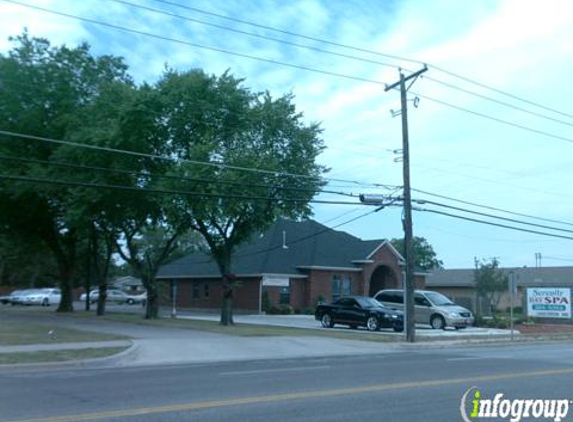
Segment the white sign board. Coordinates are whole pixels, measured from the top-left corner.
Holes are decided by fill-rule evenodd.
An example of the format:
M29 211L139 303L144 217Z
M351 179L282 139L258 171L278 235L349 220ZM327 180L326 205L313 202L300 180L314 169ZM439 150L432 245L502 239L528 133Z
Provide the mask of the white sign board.
M529 317L550 318L564 318L571 319L571 288L527 288L527 313Z
M281 276L267 275L263 275L263 286L274 287L288 287L289 285L289 278L287 277Z

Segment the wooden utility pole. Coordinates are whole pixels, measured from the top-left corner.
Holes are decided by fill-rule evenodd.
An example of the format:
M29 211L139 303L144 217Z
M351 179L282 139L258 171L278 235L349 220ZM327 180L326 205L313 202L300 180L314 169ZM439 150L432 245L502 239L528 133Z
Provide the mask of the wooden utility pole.
M406 342L415 342L414 299L414 259L412 239L413 239L412 216L410 179L410 166L409 145L407 111L407 92L410 87L418 76L427 71L426 65L424 68L406 77L400 70L400 80L392 85L388 85L385 89L386 92L399 86L401 95L402 139L403 137L403 175L404 191L403 196L404 200L403 225L404 230L405 258L406 262L405 271L404 299L405 325ZM413 80L407 88L406 86L408 80Z

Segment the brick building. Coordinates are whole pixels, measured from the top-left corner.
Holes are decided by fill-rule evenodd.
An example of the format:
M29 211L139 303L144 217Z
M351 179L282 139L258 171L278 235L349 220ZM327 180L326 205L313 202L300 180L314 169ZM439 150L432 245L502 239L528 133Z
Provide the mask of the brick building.
M403 258L387 240L362 240L347 233L330 229L312 220L298 222L287 220L279 220L270 229L239 248L233 257L233 272L241 286L235 291L234 308L240 310L261 312L265 296L271 305L288 305L301 310L315 305L318 300L329 301L345 295L372 295L381 289L402 287ZM217 266L208 253L196 252L173 262L161 268L156 278L172 291L176 291L176 303L178 307L201 309L220 308L222 292L222 280ZM415 276L417 289L425 286L425 273L419 273Z

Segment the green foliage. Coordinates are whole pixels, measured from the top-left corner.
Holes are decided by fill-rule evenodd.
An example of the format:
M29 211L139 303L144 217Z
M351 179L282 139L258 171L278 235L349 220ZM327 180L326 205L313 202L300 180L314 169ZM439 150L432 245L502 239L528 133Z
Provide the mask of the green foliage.
M497 258L492 258L488 260L478 260L476 257L475 261L474 280L478 296L487 299L491 305L493 309L497 308L500 299L501 293L507 290L508 286L508 276L499 269L499 262Z
M426 270L438 269L443 267L443 262L437 258L437 254L427 240L423 237L413 236L412 243L414 254L414 262L415 266L421 269ZM405 257L404 238L394 238L389 241L401 255Z
M271 305L269 295L267 290L264 290L262 294L261 301L261 307L263 312L268 313L268 312L271 307Z
M271 315L291 315L295 313L294 308L290 305L280 305L278 306L271 306L268 311L267 313Z

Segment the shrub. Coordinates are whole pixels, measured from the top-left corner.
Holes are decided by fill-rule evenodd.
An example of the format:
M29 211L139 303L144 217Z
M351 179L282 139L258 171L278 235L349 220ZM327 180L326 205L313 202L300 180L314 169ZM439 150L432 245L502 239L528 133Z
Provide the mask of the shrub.
M303 313L306 315L314 315L315 313L315 308L313 307L308 307L303 310Z
M279 307L280 313L280 314L285 315L290 315L294 314L294 308L290 305L283 305Z

